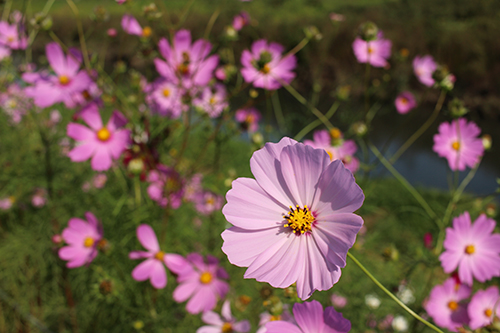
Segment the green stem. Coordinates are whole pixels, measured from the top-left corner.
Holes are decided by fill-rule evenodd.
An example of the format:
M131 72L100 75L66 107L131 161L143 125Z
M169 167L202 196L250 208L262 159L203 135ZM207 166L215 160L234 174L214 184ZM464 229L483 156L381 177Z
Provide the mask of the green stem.
M380 152L373 144L369 144L370 149L376 156L381 162L391 173L414 197L418 201L429 216L437 223L439 228L438 218L435 212L433 211L425 200L416 190L392 165Z
M140 181L139 177L134 177L134 181L135 199L136 206L137 208L140 206L141 202L141 188Z
M274 113L278 124L279 130L283 133L285 133L286 128L285 127L285 121L279 99L278 93L277 91L272 93L271 98Z
M407 140L389 160L390 164L394 164L397 159L421 136L430 126L434 121L438 115L441 109L446 95L446 91L442 90L435 107L434 111L427 121Z
M316 119L301 130L294 138L295 140L300 141L304 136L322 123L320 119ZM325 118L330 119L335 113L340 105L340 104L337 100L336 102L332 104L332 105L325 115Z
M306 37L307 38L305 38L291 50L285 54L282 58L283 59L287 57L295 54L298 52L307 45L310 39Z
M435 331L441 333L445 333L437 327L432 324L421 317L406 305L400 300L392 293L379 282L350 252L346 253L350 259L354 261L354 262L373 282L392 299L400 306L411 315L416 319Z
M74 3L72 0L66 0L68 4L73 12L76 18L77 22L77 26L81 47L84 61L86 69L90 74L90 72L92 68L91 67L85 39L82 22L78 8Z
M9 15L13 0L8 0L5 5L4 10L2 16L2 21L7 21Z
M216 9L210 18L208 23L204 34L204 38L208 40L209 36L214 24L220 13L220 7Z
M364 98L365 100L365 114L368 114L369 108L369 85L370 71L371 67L369 62L367 60L365 70L365 84L364 82L365 88Z

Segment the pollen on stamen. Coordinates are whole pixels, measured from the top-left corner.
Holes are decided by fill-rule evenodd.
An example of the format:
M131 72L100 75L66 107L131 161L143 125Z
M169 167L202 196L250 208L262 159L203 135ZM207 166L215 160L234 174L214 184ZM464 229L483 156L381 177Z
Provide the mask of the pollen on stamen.
M299 235L303 234L307 232L311 232L312 229L312 225L315 220L314 216L311 213L306 205L302 209L298 204L295 209L290 205L290 212L283 217L288 221L284 226L286 228L290 228L294 234Z

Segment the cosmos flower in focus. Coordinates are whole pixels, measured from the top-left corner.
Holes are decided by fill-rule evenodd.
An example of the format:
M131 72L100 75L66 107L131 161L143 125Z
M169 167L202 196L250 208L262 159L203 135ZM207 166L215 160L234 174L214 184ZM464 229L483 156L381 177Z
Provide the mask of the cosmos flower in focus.
M323 311L322 305L317 301L314 300L310 302L300 303L294 304L293 309L296 325L285 321L272 321L266 324L266 333L281 333L285 332L290 333L307 333L311 332L318 333L344 333L349 332L351 328L351 324L349 320L344 318L341 313L336 312L333 307L328 307Z
M477 125L473 122L469 122L464 118L459 118L449 123L445 122L441 124L438 129L439 133L434 135L434 143L433 150L441 157L445 157L448 161L451 170L465 170L466 166L472 168L478 163L484 152L484 147L481 138L478 137L481 131Z
M413 66L414 72L420 82L426 86L431 87L435 82L432 76L434 72L437 68L437 65L432 56L427 55L420 57L418 54L413 61Z
M229 277L227 273L219 264L218 258L208 255L206 263L200 254L193 253L188 255L185 259L177 254L171 261L167 262L167 266L173 273L177 274L178 287L174 290L173 297L176 302L183 302L189 299L185 308L189 313L194 314L212 310L216 305L218 299L223 299L226 295L229 289L229 285L226 281Z
M494 219L487 218L485 214L481 214L472 225L469 213L466 212L453 219L453 228L446 228L446 237L443 244L445 251L441 254L439 258L445 272L450 273L458 268L458 274L460 281L471 286L474 278L480 282L484 282L496 276L500 276L500 234L493 234L496 223Z
M281 87L283 82L289 84L295 76L295 73L291 71L296 67L296 58L293 54L283 57L284 48L282 45L273 42L269 43L265 40L258 40L253 43L250 50L244 50L241 57L241 62L243 66L241 73L246 83L252 83L254 87L261 88L268 90L275 90Z
M227 203L223 208L223 212L228 222L235 225L221 233L224 240L222 249L232 264L242 267L248 267L244 277L270 283L274 288L285 288L296 282L298 296L302 299L307 299L316 290L328 290L340 279L341 268L345 267L347 252L354 242L364 220L352 213L362 205L364 198L363 192L355 182L352 173L346 169L341 161L331 161L327 153L322 149L316 149L285 137L278 143L268 143L261 149L255 152L250 161L251 170L255 178L239 178L232 182L232 188L226 195Z
M405 114L414 109L417 105L414 95L410 92L409 91L405 91L401 93L400 93L395 100L395 104L397 111L401 114Z
M98 255L98 243L102 240L103 234L102 226L95 216L90 211L85 214L87 221L79 218L71 218L68 223L68 227L63 230L62 237L68 245L61 248L58 253L61 259L69 262L65 265L69 268L76 268L90 263Z
M359 63L368 63L374 67L384 67L388 65L387 59L389 59L391 55L391 51L392 43L391 41L383 38L382 32L378 32L377 39L370 41L366 41L358 37L355 40L352 45L354 53Z
M202 314L202 321L210 326L204 326L199 328L195 333L224 333L233 332L244 333L250 331L250 324L248 320L245 320L237 322L236 319L232 315L230 307L230 302L227 300L223 303L221 313L222 317L218 314L212 311L207 311Z
M467 304L466 299L471 295L471 288L468 286L463 284L457 283L454 278L448 278L442 285L438 285L433 288L430 294L429 298L424 307L427 312L433 319L436 324L456 333L458 327L468 324L469 320L467 312Z
M80 112L80 116L90 128L77 123L69 123L67 127L67 135L71 138L78 141L78 145L67 154L73 162L80 162L85 161L91 158L91 168L97 171L103 171L110 168L113 159L118 159L122 153L127 147L130 141L130 130L121 128L127 123L126 119L119 111L114 111L106 126L104 126L96 104L89 104L85 109Z

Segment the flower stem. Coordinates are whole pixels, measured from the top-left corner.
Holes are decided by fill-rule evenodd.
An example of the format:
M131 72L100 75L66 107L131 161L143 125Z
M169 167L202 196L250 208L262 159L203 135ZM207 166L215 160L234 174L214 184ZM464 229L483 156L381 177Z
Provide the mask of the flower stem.
M316 119L301 130L294 138L295 140L299 141L307 134L322 123L322 121L318 119ZM340 104L337 100L336 102L332 104L332 105L325 115L324 115L326 119L330 119L335 113L338 109Z
M416 319L435 331L441 333L445 333L437 327L424 319L407 306L377 280L350 252L346 253L350 259L354 261L354 262L373 282L392 299L400 306L411 315Z
M442 90L435 107L434 111L426 122L407 140L389 160L390 164L394 164L397 159L421 136L429 127L434 121L438 115L441 109L446 95L446 91Z
M85 67L90 74L91 68L89 57L86 45L85 37L83 29L83 27L80 15L78 8L74 3L73 0L66 0L68 4L73 12L75 16L77 21L77 25L79 36Z

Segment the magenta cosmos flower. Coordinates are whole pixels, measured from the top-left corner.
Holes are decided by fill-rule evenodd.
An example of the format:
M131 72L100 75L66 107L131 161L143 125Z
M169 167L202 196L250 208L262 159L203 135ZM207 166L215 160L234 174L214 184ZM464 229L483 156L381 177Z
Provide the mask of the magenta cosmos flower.
M63 260L69 261L66 266L69 268L76 268L88 264L97 256L98 252L97 247L103 236L102 226L96 218L90 211L85 214L87 221L79 218L72 218L69 220L68 227L63 230L62 237L69 245L62 247L59 251L59 257Z
M435 82L432 76L437 67L437 65L432 56L427 55L420 57L418 54L413 61L413 66L414 72L420 82L426 86L431 87Z
M244 50L241 57L241 62L243 66L241 73L246 83L252 83L254 87L270 90L275 90L281 87L283 82L289 84L295 76L295 73L291 71L296 67L296 58L294 55L282 56L284 49L282 45L273 42L269 43L265 40L259 40L252 43L251 51Z
M481 131L477 125L473 122L467 122L465 118L460 118L449 123L441 123L438 129L438 134L434 135L434 143L433 150L441 157L445 157L448 161L449 165L452 170L465 170L466 166L473 168L479 161L484 152L484 147L481 138L478 137Z
M223 198L220 196L210 191L202 191L198 192L194 199L195 208L200 214L204 215L208 215L214 212L219 210L222 206L223 202Z
M240 123L241 128L245 131L252 132L256 132L259 127L258 123L261 118L261 113L256 109L252 107L248 108L238 109L235 114L236 121Z
M207 311L203 313L202 318L203 322L210 325L208 326L204 326L199 328L195 333L217 333L240 332L242 333L250 331L250 323L246 320L241 321L237 322L235 318L233 317L231 312L229 299L223 303L221 313L222 317L218 314L212 311Z
M27 41L26 37L22 31L20 31L19 26L16 24L9 25L6 21L0 21L0 44L7 47L11 49L26 49L27 45Z
M226 195L227 203L223 208L223 213L228 221L235 225L221 233L224 240L222 248L231 263L241 267L248 267L244 277L266 282L277 288L285 288L296 282L298 296L302 299L306 299L316 290L328 290L340 279L341 268L345 267L347 251L354 244L357 233L363 224L363 219L359 216L352 213L363 204L364 196L362 190L355 182L352 173L339 161L331 162L327 153L322 149L316 149L285 137L278 143L268 143L261 149L255 152L250 161L250 167L255 179L239 178L232 182L232 188Z
M496 276L500 276L500 234L492 234L496 224L495 220L487 218L485 214L480 215L472 225L469 213L467 211L453 220L453 228L447 228L444 243L445 252L441 254L439 258L446 273L452 273L458 266L458 274L460 281L468 285L472 285L473 281L473 277L479 281L484 282Z
M173 257L173 260L167 262L167 266L173 273L177 274L177 281L180 285L174 290L173 297L176 302L183 302L189 299L187 303L186 310L190 313L195 314L206 311L212 310L216 305L218 299L224 298L229 289L229 284L223 280L230 278L225 270L219 266L218 258L208 255L206 263L200 254L193 253L188 255L185 259L180 256Z
M324 149L328 154L331 160L341 160L347 169L354 173L359 169L359 160L353 156L357 150L357 146L353 140L343 140L342 137L337 138L333 138L329 132L325 130L318 130L313 135L313 141L309 140L305 140L303 143L317 149ZM336 141L334 146L331 141Z
M467 312L467 304L466 299L471 295L471 288L463 284L457 284L454 278L448 278L442 285L438 285L433 288L431 292L428 300L424 307L427 312L433 319L436 324L449 330L457 333L457 328L468 324L469 320Z
M242 11L233 18L232 27L237 31L241 30L244 26L247 26L250 22L250 18L249 14L245 11Z
M472 298L468 308L468 312L470 319L470 328L474 330L488 325L492 323L495 316L500 318L500 298L499 291L497 286L492 286L484 290L479 290Z
M118 159L122 153L128 146L130 139L130 130L125 129L121 129L127 122L126 118L118 111L114 111L106 126L104 126L96 104L91 104L81 111L79 115L90 128L84 126L76 123L69 123L67 127L67 135L71 138L78 141L78 145L67 154L73 162L80 162L85 161L92 157L91 162L92 169L99 171L107 170L111 167L112 159Z
M166 61L159 58L154 59L156 68L159 74L166 79L187 89L195 87L203 87L212 79L214 71L218 64L218 55L208 56L213 46L207 41L202 39L198 40L192 44L191 33L187 30L180 30L175 34L172 45L164 38L161 39L158 45L160 53Z
M266 324L267 333L281 333L285 332L290 333L307 333L311 332L318 333L342 333L349 332L351 328L351 322L347 319L343 318L342 314L335 311L333 307L327 307L323 312L323 307L319 302L314 300L315 301L294 304L293 311L297 325L284 321L272 321Z
M125 14L122 18L121 24L124 31L128 33L129 34L136 35L142 37L150 37L152 33L152 29L148 26L142 28L139 23L135 18L135 17L129 14Z
M188 109L181 102L183 91L183 89L178 87L177 85L165 79L161 78L145 87L145 92L148 94L146 98L147 103L149 104L153 112L158 114L161 116L166 116L173 119L179 118L182 112Z
M147 181L151 183L148 187L147 191L150 198L158 203L162 207L166 207L168 203L170 207L176 209L180 207L184 193L184 182L176 171L172 168L159 164L158 163L156 170L153 170L148 174Z
M227 93L224 85L220 84L217 84L213 87L205 87L201 92L201 96L193 101L193 105L197 107L208 114L209 117L214 118L218 117L229 105L227 98Z
M74 49L70 49L70 53L66 58L60 44L53 42L46 45L46 55L49 63L56 75L39 75L36 80L27 79L23 74L23 79L35 85L25 88L26 95L33 98L36 105L43 108L47 107L59 102L63 102L74 94L85 91L91 82L90 76L83 70L79 70L81 63L81 54ZM36 76L34 73L29 73L29 77L32 78Z
M391 52L392 42L389 40L383 38L382 32L379 32L376 39L372 41L365 41L358 37L355 40L352 45L354 53L359 63L368 63L374 67L384 67L388 65L387 59L391 56Z
M414 109L417 105L414 95L410 92L409 91L405 91L401 93L400 93L395 100L395 106L397 110L400 114L405 114Z
M132 277L138 281L143 281L149 279L154 288L161 289L165 287L167 283L167 277L164 265L171 260L175 260L175 256L161 251L157 238L153 229L148 224L141 224L137 229L137 237L144 248L148 249L148 252L142 251L136 251L130 252L129 257L131 259L147 259L132 270Z

